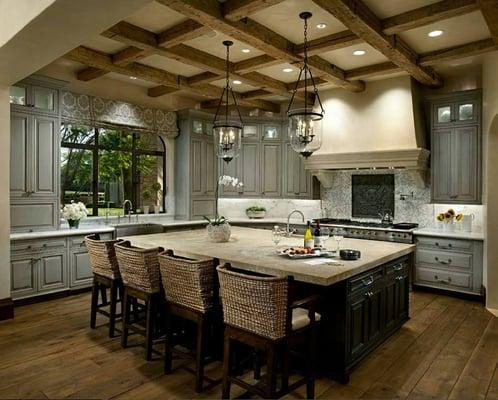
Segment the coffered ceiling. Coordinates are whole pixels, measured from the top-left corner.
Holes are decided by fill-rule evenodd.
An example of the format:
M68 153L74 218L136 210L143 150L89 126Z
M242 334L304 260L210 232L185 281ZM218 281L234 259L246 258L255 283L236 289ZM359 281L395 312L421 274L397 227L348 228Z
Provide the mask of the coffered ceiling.
M297 78L302 58L303 24L298 15L304 10L314 13L309 23L310 61L316 81L321 88L338 87L360 93L367 81L407 73L425 85L435 87L443 85L448 62L496 50L498 41L498 5L490 0L347 0L225 0L158 0L152 2L120 23L97 36L90 38L64 57L66 65L69 59L74 81L87 82L117 80L137 85L152 99L180 95L190 97L202 107L212 108L224 85L225 49L221 41L229 39L235 42L230 51L232 79L242 82L233 86L243 107L254 108L277 112L281 102L288 101ZM54 75L54 71L61 71L61 59L41 71ZM443 31L439 37L429 37L428 33L435 30ZM304 100L301 84L299 99ZM358 50L364 51L363 55L353 55Z

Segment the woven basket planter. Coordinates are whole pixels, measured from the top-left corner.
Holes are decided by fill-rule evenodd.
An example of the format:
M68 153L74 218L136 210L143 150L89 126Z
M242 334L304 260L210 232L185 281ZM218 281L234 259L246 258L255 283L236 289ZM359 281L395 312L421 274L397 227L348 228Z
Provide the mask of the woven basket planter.
M215 243L228 242L230 238L231 232L231 228L228 222L220 225L216 225L208 224L206 228L208 237L210 241Z

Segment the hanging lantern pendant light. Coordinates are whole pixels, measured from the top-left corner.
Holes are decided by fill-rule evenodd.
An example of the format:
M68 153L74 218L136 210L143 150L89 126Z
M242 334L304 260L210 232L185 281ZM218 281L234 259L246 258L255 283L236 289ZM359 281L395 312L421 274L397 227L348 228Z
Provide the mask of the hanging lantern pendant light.
M291 99L288 106L287 113L289 120L288 131L289 141L293 149L305 158L307 158L315 151L321 147L321 127L324 111L311 70L308 65L308 42L307 37L308 19L313 15L309 12L303 12L298 16L304 20L304 56L303 65L301 69L293 91ZM304 107L297 107L294 103L294 99L303 75L304 75ZM308 76L312 84L315 96L315 104L318 103L319 108L315 109L313 104L308 105Z
M229 54L229 49L234 43L228 40L223 42L223 45L226 46L226 83L219 101L216 113L214 118L213 125L214 144L215 144L218 157L223 159L227 163L240 154L242 130L243 124L239 108L237 104L236 97L230 85L229 74L230 69ZM229 102L231 96L236 109L238 118L229 118Z

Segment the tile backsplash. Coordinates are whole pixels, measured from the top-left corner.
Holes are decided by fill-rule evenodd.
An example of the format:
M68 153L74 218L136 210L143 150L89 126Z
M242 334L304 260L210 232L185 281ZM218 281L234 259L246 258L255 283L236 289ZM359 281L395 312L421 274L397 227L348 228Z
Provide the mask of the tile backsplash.
M331 172L333 179L332 187L328 189L322 188L322 207L323 217L338 218L352 218L352 175L359 174L384 174L393 173L395 181L395 201L394 218L395 222L416 222L422 227L438 227L435 218L437 214L450 208L454 208L456 212L462 212L466 214L474 214L473 230L482 230L483 224L483 206L467 205L452 205L430 204L430 187L426 185L419 172L411 170L340 170Z

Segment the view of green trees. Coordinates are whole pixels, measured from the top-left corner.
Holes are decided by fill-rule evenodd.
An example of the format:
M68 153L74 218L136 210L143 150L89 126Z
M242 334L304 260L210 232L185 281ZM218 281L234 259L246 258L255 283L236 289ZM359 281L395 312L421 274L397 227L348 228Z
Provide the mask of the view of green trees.
M89 212L91 216L93 204L97 202L100 211L105 212L108 202L111 202L111 213L120 211L124 199L132 199L134 191L138 194L142 191L140 187L145 178L152 175L157 177L157 155L140 154L140 150L150 150L154 144L148 135L139 135L117 130L88 128L90 127L63 124L61 130L61 195L63 204L73 201L81 201L89 207ZM98 193L93 193L93 179L94 157L98 157L97 164ZM133 157L133 144L139 154ZM136 176L133 180L133 163L135 163ZM135 197L140 198L140 194Z

